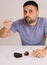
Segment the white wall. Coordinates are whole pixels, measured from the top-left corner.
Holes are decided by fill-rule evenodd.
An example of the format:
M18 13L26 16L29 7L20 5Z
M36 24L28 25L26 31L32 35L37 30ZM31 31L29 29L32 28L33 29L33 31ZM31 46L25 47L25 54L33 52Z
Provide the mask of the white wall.
M2 27L3 26L3 22L5 19L9 19L13 21L14 21L23 17L23 7L22 6L23 6L23 3L28 0L0 0L0 30ZM42 17L47 17L47 0L35 0L38 4L39 5L39 11L40 11L40 13L39 16L42 16ZM6 44L8 45L8 44L15 44L18 43L18 44L22 41L19 40L19 36L17 36L17 38L19 42L17 42L15 41L16 38L15 35L12 36L8 38L3 40L3 39L0 39L0 44L3 45L5 44L6 45ZM12 42L11 40L13 40ZM11 41L11 42L10 41Z

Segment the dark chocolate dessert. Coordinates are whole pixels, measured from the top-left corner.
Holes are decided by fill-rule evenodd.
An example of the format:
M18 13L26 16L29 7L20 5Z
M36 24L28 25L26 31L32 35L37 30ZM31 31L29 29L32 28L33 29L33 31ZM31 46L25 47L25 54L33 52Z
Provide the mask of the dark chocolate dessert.
M27 50L25 53L24 51L24 56L28 56L29 54L29 52Z
M21 55L23 54L15 52L14 55L14 57L18 58L23 56Z

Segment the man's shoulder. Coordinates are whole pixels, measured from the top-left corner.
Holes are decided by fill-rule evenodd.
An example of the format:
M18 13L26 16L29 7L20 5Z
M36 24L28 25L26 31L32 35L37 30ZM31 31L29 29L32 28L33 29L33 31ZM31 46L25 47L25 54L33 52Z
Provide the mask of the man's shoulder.
M22 24L24 22L24 18L21 19L17 20L14 22L17 24Z
M38 21L41 25L45 24L43 25L47 24L47 18L45 17L38 17Z
M47 18L45 17L38 17L38 19L43 21L47 20Z

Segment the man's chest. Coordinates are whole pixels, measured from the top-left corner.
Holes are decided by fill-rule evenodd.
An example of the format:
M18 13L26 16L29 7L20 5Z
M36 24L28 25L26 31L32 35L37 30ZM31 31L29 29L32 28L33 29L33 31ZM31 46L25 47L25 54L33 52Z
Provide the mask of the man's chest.
M33 27L20 27L20 28L19 32L22 38L26 38L27 39L36 41L37 39L37 41L41 40L44 36L44 30L42 26L37 26Z

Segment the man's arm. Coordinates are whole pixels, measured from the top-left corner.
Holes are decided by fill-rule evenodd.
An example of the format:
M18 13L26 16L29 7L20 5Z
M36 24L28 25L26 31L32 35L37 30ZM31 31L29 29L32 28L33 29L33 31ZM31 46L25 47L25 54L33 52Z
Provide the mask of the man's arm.
M13 33L10 29L12 22L13 21L11 21L8 19L4 21L3 26L3 27L0 31L0 38L4 38L13 34Z
M38 58L43 57L46 55L47 55L47 34L45 35L46 39L45 44L45 48L43 49L39 49L33 50L32 55L32 56L36 57L40 57Z
M4 26L0 31L0 38L5 38L13 34L13 32L9 29L7 30Z

